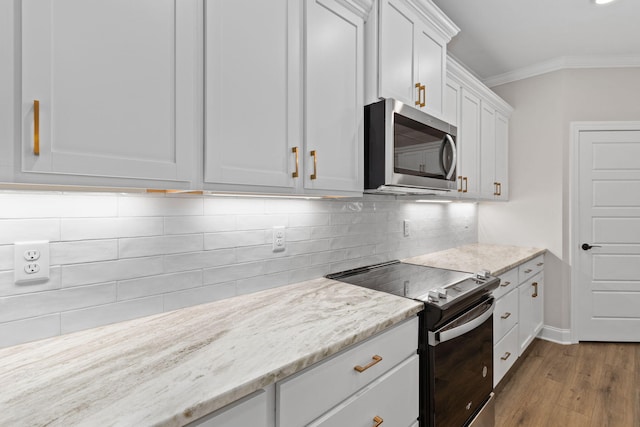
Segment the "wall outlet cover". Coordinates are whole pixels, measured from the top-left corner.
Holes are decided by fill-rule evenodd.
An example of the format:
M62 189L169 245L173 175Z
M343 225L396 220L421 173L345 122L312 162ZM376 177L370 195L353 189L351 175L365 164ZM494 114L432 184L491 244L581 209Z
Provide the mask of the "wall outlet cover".
M50 258L49 241L32 241L28 242L16 242L14 245L14 283L40 282L48 280L50 275Z

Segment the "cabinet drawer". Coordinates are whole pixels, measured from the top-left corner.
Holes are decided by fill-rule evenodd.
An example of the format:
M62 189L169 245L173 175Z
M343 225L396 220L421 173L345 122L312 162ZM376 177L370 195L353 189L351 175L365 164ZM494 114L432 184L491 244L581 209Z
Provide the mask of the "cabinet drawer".
M519 266L519 283L521 283L532 277L539 272L543 270L544 266L544 255L541 255Z
M312 366L303 371L276 384L277 402L277 415L279 427L297 427L305 425L347 398L410 356L417 354L418 332L418 318L414 317L355 346L329 359ZM372 356L381 356L381 360L362 372L356 371L355 366L365 367L375 362Z
M273 386L266 390L264 389L255 392L246 397L226 406L215 412L188 424L188 427L214 427L218 426L233 427L243 427L247 426L258 427L268 427L272 425L273 419ZM271 422L268 421L271 416Z
M498 299L509 292L514 289L518 286L518 268L514 268L506 272L499 276L500 280L500 285L493 292L493 296Z
M419 372L418 356L414 355L372 383L367 387L309 425L311 427L354 426L369 426L375 424L374 418L378 417L388 426L409 426L418 418L419 410L418 382Z
M505 295L496 302L494 313L494 338L493 342L495 346L506 334L510 330L515 326L518 321L518 293L516 289L513 289L512 291Z
M518 356L518 327L514 326L494 347L494 387L496 386L516 361Z

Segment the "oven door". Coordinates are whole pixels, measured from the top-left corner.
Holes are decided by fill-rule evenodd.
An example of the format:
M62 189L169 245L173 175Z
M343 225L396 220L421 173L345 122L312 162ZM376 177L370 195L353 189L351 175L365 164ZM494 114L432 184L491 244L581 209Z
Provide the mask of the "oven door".
M429 332L429 344L428 348L431 378L429 403L431 407L428 412L430 419L429 426L442 427L458 427L468 425L481 410L492 393L493 385L493 318L494 298L490 297L433 332Z

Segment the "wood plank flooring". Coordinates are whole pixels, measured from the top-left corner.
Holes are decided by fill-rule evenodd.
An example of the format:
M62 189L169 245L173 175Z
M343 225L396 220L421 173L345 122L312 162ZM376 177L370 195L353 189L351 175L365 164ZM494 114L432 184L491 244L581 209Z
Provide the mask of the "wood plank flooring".
M529 351L496 389L496 427L636 427L640 427L640 343L582 343L574 345L562 345L536 339L532 344Z

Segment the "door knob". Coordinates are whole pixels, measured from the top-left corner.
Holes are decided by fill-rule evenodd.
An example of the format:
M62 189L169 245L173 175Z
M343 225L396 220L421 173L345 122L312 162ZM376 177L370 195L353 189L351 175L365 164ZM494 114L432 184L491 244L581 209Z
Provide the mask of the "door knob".
M581 246L582 249L586 251L592 249L594 247L602 247L599 245L591 245L587 243L583 243Z

